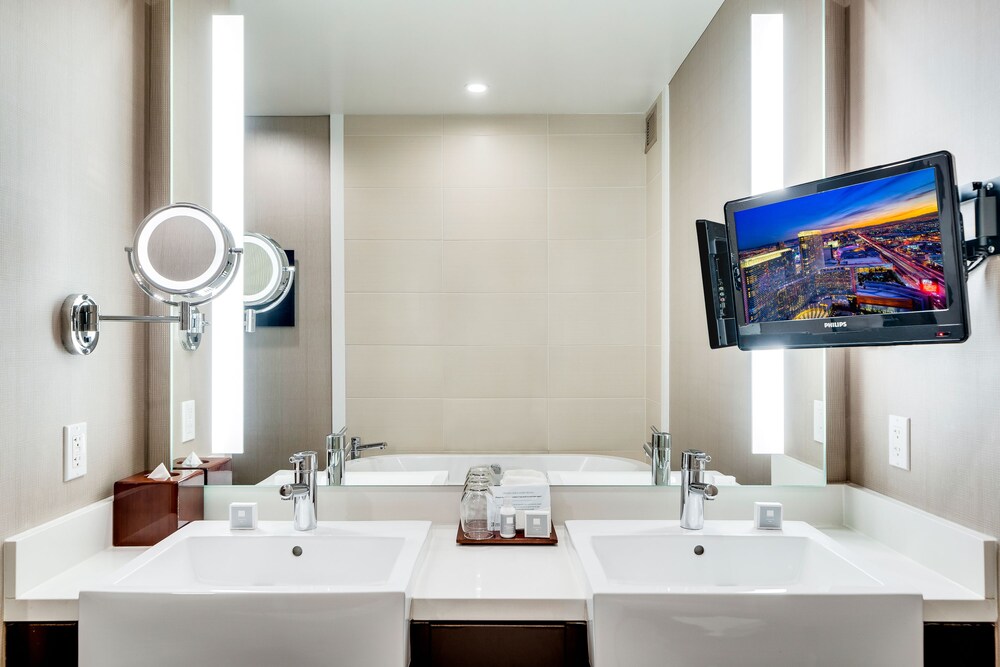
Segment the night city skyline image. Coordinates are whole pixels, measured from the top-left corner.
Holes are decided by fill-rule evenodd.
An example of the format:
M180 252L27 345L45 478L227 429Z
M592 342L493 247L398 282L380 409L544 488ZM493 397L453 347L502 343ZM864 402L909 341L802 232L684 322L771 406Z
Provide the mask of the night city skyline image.
M743 305L747 323L935 310L947 308L935 171L929 168L740 211L734 214L741 272L743 276Z

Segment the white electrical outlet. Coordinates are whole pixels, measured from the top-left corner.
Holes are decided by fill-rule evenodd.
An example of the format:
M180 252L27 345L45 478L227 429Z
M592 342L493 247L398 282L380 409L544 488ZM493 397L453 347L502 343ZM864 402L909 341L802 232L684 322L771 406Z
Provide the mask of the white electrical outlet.
M813 425L813 437L816 442L825 444L826 440L826 420L825 401L821 400L814 400Z
M87 471L87 424L85 422L63 426L64 472L64 481L68 481L85 475Z
M182 442L188 442L194 440L196 436L195 405L195 400L183 401L181 405L182 415Z
M910 470L910 418L890 415L889 420L889 465L906 470Z

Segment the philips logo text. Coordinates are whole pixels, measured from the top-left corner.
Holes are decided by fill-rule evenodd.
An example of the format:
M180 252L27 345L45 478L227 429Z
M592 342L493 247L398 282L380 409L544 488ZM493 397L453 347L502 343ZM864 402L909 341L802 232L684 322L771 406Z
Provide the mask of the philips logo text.
M836 322L826 322L823 324L824 328L830 328L828 329L847 327L847 321L838 321Z

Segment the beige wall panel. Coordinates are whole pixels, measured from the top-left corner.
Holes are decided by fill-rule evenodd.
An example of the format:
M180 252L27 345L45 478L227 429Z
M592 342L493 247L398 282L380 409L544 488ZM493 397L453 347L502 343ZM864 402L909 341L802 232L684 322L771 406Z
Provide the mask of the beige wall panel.
M466 115L450 115L444 117L443 134L448 135L483 136L508 135L545 135L547 131L547 117L543 115L503 115L470 114Z
M645 430L645 399L549 399L549 420L550 450L554 452L599 451L610 453L641 451Z
M549 187L624 187L645 185L645 161L643 153L644 138L640 135L554 135L549 138Z
M443 193L444 203L444 225L443 238L450 240L528 240L545 239L547 222L546 215L547 191L544 187L532 188L445 188Z
M444 378L444 353L446 348L434 346L348 345L346 352L347 398L439 398L443 396Z
M359 436L365 443L386 441L390 447L383 453L394 454L434 452L441 451L442 435L442 399L395 399L349 398L347 404L348 437Z
M542 135L445 135L442 140L444 185L449 187L546 187L546 137Z
M441 296L443 302L442 343L448 345L537 345L546 343L546 294L445 294Z
M605 187L601 188L558 188L549 190L549 238L555 240L641 239L644 235L644 187L619 188Z
M549 246L549 291L553 293L570 292L635 292L643 290L645 282L644 259L644 242L640 240L587 240L583 241L550 241Z
M473 293L477 292L546 293L547 263L546 241L444 241L442 291Z
M443 295L431 293L397 294L349 293L346 297L346 341L348 345L436 345L442 341L445 309Z
M381 239L388 240L417 240L440 239L443 219L440 188L396 188L366 187L366 188L345 188L345 238L349 240Z
M645 372L645 350L643 346L549 346L549 373L550 377L549 398L641 398L645 396L644 376Z
M344 138L345 187L439 187L442 182L441 139L435 136L348 136Z
M543 399L444 399L444 426L443 451L467 452L476 451L500 453L505 452L517 452L544 451L547 443L547 401Z
M444 388L443 396L448 398L546 398L548 380L547 365L547 348L543 346L486 346L451 346L443 348Z
M549 343L555 345L638 345L643 343L643 329L644 293L637 292L620 294L553 294L549 296L549 311L548 315Z
M575 114L573 115L549 115L548 130L550 134L641 134L645 132L644 114Z
M344 136L437 136L441 134L442 128L442 117L433 115L376 115L364 116L354 115L344 117Z
M345 241L345 292L436 292L441 290L442 280L441 270L442 254L442 245L440 241L381 240L377 241Z

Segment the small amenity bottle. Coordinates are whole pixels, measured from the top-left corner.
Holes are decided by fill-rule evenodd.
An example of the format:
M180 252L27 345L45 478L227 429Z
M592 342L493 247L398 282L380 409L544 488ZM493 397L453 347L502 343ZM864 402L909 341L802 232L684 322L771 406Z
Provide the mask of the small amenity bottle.
M512 498L508 496L504 497L503 504L500 509L500 536L503 538L511 538L515 537L516 531L516 511L512 505Z

